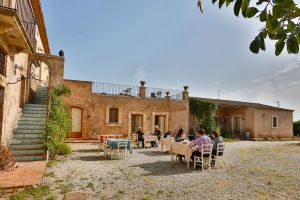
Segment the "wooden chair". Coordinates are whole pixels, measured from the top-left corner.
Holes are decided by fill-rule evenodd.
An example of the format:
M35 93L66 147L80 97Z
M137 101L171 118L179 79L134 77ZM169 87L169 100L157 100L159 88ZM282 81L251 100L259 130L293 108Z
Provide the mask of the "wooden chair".
M217 164L217 162L221 162L222 166L223 169L224 167L224 155L225 143L218 143L217 146L216 155L212 155L212 163L214 163L214 168Z
M194 156L194 170L198 164L199 165L200 165L202 171L203 171L205 166L204 166L205 164L208 165L208 169L210 170L211 166L211 156L212 152L213 144L203 144L201 147L201 156ZM206 161L208 162L205 162Z
M117 157L119 158L124 157L125 161L127 157L127 153L128 149L127 150L128 141L118 141L117 144L118 148L117 146L116 152L115 152Z
M138 147L139 143L138 142L138 135L136 134L132 134L132 136L130 138L131 145L136 146L134 147Z

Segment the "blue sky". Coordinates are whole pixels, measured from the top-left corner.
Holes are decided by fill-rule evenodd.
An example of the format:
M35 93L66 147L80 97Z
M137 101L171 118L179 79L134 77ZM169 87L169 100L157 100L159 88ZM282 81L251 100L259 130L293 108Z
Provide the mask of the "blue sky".
M274 102L279 100L282 107L295 109L294 119L300 119L300 63L299 56L284 54L278 57L274 55L274 42L267 41L267 51L257 55L250 52L248 46L257 33L261 26L256 19L246 20L241 17L237 18L233 14L233 8L219 10L217 6L212 5L210 1L204 1L204 13L200 12L196 5L197 1L161 0L135 0L127 1L105 0L91 0L87 1L71 0L42 0L50 46L53 54L57 54L60 49L64 49L66 58L65 69L65 78L71 79L130 84L137 85L140 79L146 80L148 86L165 88L180 89L185 85L189 85L191 95L204 97L217 98L219 88L221 99L228 99L263 103L275 106Z

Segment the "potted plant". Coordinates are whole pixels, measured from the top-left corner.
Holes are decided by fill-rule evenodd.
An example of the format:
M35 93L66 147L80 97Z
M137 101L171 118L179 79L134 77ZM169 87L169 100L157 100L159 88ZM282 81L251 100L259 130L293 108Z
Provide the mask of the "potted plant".
M187 91L189 87L190 86L185 86L183 87L185 92L186 91Z
M140 83L143 88L146 82L143 80L141 80Z
M170 93L171 92L167 91L165 92L166 96L169 96Z

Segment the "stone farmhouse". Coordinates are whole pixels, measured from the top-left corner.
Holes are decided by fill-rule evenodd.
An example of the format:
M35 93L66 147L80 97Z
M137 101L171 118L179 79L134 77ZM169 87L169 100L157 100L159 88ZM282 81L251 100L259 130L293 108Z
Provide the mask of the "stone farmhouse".
M146 87L144 81L138 86L96 83L88 81L64 80L64 54L61 50L58 56L51 54L40 0L0 0L0 146L10 146L18 161L44 160L46 151L44 146L48 111L48 88L63 83L71 88L71 95L65 98L65 103L71 107L72 113L72 131L68 134L68 138L85 139L94 139L96 134L120 133L126 135L136 132L139 127L143 128L145 132L153 132L155 124L159 126L162 132L171 129L175 131L182 127L185 131L192 127L196 127L195 117L189 111L189 96L188 87L184 87L183 91L170 90ZM293 118L293 110L284 109L260 104L232 101L209 99L218 103L220 107L218 115L216 119L221 127L237 133L250 132L251 138L293 138L292 126Z

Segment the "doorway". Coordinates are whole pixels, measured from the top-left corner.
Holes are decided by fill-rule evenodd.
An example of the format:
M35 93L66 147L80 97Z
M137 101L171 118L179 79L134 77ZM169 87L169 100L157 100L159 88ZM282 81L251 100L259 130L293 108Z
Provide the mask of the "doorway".
M25 103L26 97L26 81L25 76L22 75L21 78L21 83L20 94L20 98L19 107L22 108L23 108Z
M143 115L141 114L131 114L131 133L136 133L138 131L139 127L142 127L143 129Z
M236 134L240 134L242 130L242 120L241 116L233 116L232 119L232 131Z
M4 102L5 88L0 86L0 146L2 145L2 141L3 125L3 120L4 106Z
M69 138L82 138L82 110L81 108L73 107L72 108L72 130L70 134L69 132Z
M165 117L166 119L165 115L155 115L155 124L153 125L158 126L159 126L159 128L161 132L165 132Z

